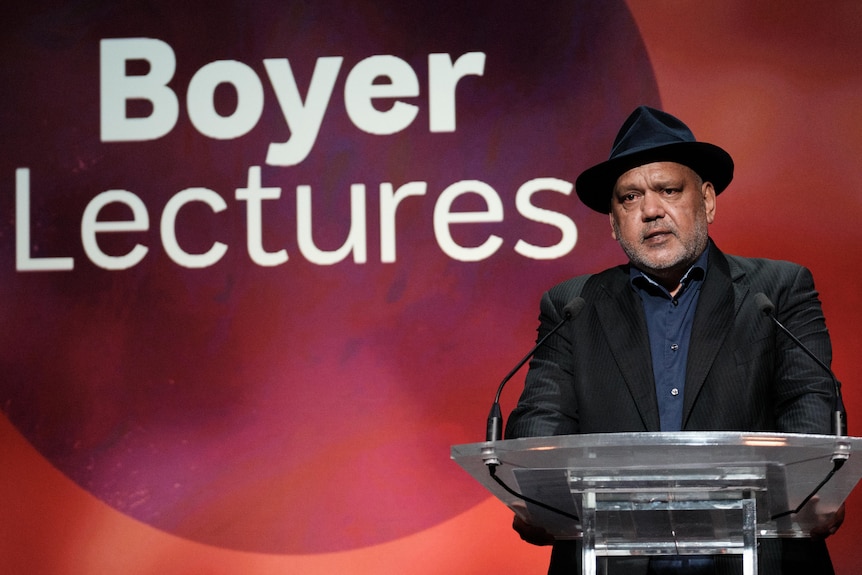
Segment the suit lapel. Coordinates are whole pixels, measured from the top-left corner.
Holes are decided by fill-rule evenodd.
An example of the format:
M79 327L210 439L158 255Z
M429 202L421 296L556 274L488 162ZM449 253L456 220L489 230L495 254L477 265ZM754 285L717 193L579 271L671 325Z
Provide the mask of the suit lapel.
M596 301L595 307L609 346L642 419L646 431L658 431L660 427L659 417L648 337L643 310L640 300L630 287L628 273L625 268L616 268L624 273L616 273L600 285L604 292L603 296ZM632 329L632 321L636 327Z
M732 326L739 304L748 288L741 283L734 283L727 260L719 250L710 244L708 271L699 298L693 326L687 363L683 418L683 430L690 415L695 402L720 349Z

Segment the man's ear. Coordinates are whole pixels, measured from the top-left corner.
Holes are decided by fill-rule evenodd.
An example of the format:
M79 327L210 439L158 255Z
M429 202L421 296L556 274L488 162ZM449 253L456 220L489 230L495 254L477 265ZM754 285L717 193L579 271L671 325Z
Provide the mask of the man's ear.
M618 241L619 239L616 229L614 218L613 211L609 212L609 221L611 228L611 234L613 239Z
M714 221L716 210L716 195L714 187L711 182L704 182L702 190L707 221L709 225Z

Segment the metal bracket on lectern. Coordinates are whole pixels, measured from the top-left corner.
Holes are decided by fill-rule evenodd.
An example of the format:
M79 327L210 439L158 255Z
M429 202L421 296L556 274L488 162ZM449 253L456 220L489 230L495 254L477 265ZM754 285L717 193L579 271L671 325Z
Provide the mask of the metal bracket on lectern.
M486 466L499 466L501 462L495 451L494 445L489 443L483 446L481 452L483 461Z
M835 444L832 459L833 462L840 460L845 460L849 459L852 449L850 443L846 437L839 437Z

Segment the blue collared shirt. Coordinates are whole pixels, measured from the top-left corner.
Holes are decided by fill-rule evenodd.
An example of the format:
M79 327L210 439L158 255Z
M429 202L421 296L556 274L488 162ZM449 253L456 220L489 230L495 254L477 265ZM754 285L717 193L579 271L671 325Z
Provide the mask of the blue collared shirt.
M649 339L661 431L678 431L682 429L682 420L687 359L694 316L701 288L706 274L708 255L708 248L701 255L682 278L680 289L674 297L663 287L634 267L630 268L631 284L643 302Z

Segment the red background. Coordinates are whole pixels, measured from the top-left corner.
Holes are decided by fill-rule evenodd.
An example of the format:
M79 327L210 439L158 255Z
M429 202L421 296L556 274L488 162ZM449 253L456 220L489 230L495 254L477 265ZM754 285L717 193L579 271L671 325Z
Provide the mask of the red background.
M854 2L796 6L778 2L628 2L651 61L662 106L687 121L699 138L722 145L735 156L737 176L728 192L722 195L712 235L726 252L796 260L813 269L834 343L834 370L844 382L852 435L857 435L856 413L862 403L853 375L860 371L858 317L862 297L854 281L860 257L856 224L862 214L862 201L853 188L860 177L862 73L860 68L862 11ZM244 551L193 541L134 519L99 499L63 474L5 418L0 418L0 490L6 497L0 513L0 557L4 572L60 574L167 573L440 573L543 572L548 552L522 544L509 529L510 513L494 500L485 499L454 514L447 505L435 523L399 537L351 548L287 554ZM484 368L489 398L498 378L529 344L540 286L514 294L499 295L506 305L517 304L523 329L495 363ZM848 503L848 522L829 542L838 573L853 573L861 557L854 543L862 527L855 493ZM488 402L472 401L458 407L449 442L464 443L479 440ZM348 502L350 514L374 518L376 501L357 497ZM446 477L447 489L455 493L473 490L469 478L453 473ZM604 230L605 219L580 212L579 227L589 217L591 229ZM568 274L567 270L543 268L542 283ZM612 241L595 233L578 241L580 246ZM3 195L12 196L11 173L3 173ZM436 353L453 342L423 341ZM5 358L13 357L14 334L7 335ZM310 519L303 510L290 519L301 524ZM379 434L395 433L395 426L382 425ZM509 389L507 412L517 393ZM14 273L7 257L4 274ZM15 142L3 143L7 156ZM265 510L252 508L250 515L264 514ZM608 250L610 262L620 258ZM604 144L595 156L607 153ZM494 265L483 271L493 275Z

